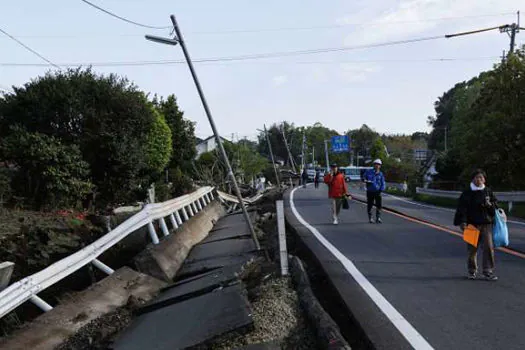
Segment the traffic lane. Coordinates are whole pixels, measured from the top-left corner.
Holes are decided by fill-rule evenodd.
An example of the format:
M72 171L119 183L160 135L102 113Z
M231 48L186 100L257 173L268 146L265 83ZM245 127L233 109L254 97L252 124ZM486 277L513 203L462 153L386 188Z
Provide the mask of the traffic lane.
M443 349L458 348L466 349L493 348L519 349L525 347L525 336L521 331L524 325L523 314L525 303L521 289L525 284L522 259L500 252L496 252L497 272L501 280L494 283L482 281L469 281L464 278L466 270L466 247L461 239L448 233L392 215L385 214L383 225L371 225L367 223L366 210L363 204L352 202L350 210L341 212L341 226L329 225L329 203L326 199L326 193L309 188L296 191L295 205L300 214L358 267L358 268L385 297L434 347Z
M406 199L390 195L384 193L383 198L383 204L386 209L391 209L404 214L408 216L439 225L455 231L460 232L459 228L453 225L454 213L456 212L452 209L417 203ZM525 223L517 219L513 219L508 223L510 244L509 248L517 250L521 252L525 252ZM366 194L363 189L350 188L351 194L361 200L366 200Z

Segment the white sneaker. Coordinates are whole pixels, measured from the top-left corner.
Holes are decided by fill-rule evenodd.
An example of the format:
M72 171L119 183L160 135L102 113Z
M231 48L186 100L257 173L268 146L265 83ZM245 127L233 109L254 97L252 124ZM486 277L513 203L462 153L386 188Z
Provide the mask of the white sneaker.
M338 219L339 218L334 218L333 223L334 225L338 225L339 224Z

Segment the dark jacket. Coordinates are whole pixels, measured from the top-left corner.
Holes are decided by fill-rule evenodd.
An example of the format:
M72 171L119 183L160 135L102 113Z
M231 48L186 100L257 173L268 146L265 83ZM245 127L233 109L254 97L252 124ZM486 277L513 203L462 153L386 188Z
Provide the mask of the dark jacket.
M384 191L386 186L384 174L381 171L377 172L373 169L368 169L363 175L363 179L366 183L366 187L368 192L382 192Z
M458 226L462 224L470 224L475 225L492 224L494 220L495 210L497 207L497 200L492 191L487 186L484 190L476 191L469 189L463 192L459 199L458 205L454 219L454 225Z

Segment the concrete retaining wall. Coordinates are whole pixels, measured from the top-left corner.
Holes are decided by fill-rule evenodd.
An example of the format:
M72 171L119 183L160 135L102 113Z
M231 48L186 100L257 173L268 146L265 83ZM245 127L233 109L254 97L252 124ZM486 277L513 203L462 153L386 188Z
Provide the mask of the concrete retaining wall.
M172 281L192 248L206 237L220 217L225 216L225 210L219 202L213 202L203 210L186 223L174 233L165 238L157 245L151 244L134 259L137 270L165 281Z

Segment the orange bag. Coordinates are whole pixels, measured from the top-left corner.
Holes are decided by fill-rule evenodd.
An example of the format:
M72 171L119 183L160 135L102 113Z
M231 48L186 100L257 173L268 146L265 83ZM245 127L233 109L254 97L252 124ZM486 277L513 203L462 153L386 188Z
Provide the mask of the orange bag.
M463 233L463 237L464 241L476 247L477 247L479 239L480 233L480 232L476 227L472 225L468 225L466 229L465 229Z

